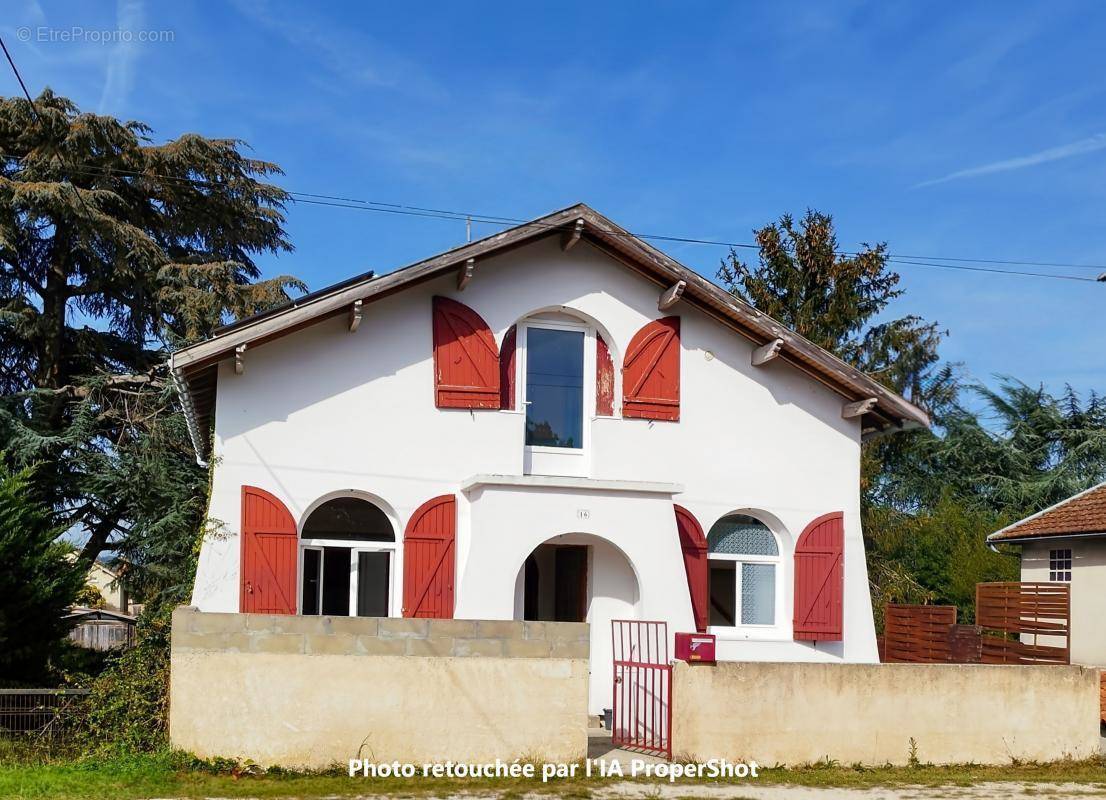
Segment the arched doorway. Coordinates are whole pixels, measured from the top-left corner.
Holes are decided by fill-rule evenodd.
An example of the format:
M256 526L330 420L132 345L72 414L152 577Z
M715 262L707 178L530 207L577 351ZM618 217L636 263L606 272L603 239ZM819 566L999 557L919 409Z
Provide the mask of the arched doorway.
M374 503L356 496L345 496L327 500L309 513L300 531L301 587L301 614L308 615L387 617L391 615L394 603L396 537L393 525L387 514Z
M518 572L515 589L515 619L560 622L587 622L590 626L590 654L589 713L598 714L611 706L612 684L611 619L637 619L640 600L639 582L632 564L619 548L599 536L574 533L555 537L537 546L527 557Z

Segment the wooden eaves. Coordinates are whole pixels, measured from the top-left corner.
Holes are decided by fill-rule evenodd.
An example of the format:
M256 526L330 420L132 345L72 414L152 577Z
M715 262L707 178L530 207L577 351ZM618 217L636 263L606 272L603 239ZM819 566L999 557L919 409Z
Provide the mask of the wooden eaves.
M865 436L889 430L930 425L925 412L868 376L643 241L584 204L578 204L377 277L371 273L313 293L284 306L219 329L212 338L175 351L170 363L198 454L202 460L208 451L219 361L249 356L237 348L247 344L250 349L338 315L349 315L359 300L358 313L374 301L443 275L465 270L465 266L549 236L561 236L563 241L583 240L655 284L662 293L683 284L672 304L689 303L761 348L771 344L772 362L786 362L839 394L847 404L863 404L862 425Z

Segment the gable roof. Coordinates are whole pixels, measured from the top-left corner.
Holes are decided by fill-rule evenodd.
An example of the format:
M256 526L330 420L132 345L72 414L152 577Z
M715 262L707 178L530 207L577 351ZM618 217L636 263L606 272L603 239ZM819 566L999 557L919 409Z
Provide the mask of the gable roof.
M217 363L235 357L236 348L257 345L335 316L348 314L357 300L365 305L415 285L459 270L472 258L478 267L480 260L550 236L562 236L569 242L581 239L656 284L662 291L683 282L681 301L689 303L759 346L781 339L777 356L851 401L868 401L862 420L866 433L930 425L926 413L880 383L643 241L584 204L577 204L379 276L370 274L323 289L266 312L221 328L209 339L174 352L170 367L189 422L189 428L198 456L203 460L208 450L217 379Z
M989 542L1016 541L1050 537L1093 534L1106 535L1106 481L987 536Z

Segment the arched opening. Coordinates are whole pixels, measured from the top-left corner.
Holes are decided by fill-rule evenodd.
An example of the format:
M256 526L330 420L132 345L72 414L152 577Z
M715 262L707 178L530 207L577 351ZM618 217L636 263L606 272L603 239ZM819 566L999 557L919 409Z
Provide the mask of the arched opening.
M723 628L773 628L779 623L781 605L780 546L776 535L763 521L744 513L732 513L721 518L711 528L707 536L709 567L709 626Z
M396 543L394 527L387 514L373 502L354 496L344 496L327 500L311 511L303 523L300 536L301 566L301 614L308 615L387 617L392 610Z
M611 706L612 686L611 620L637 618L640 599L639 582L633 566L621 549L601 537L589 534L568 534L555 537L537 546L520 565L515 585L515 619L589 623L591 678L589 686L589 713L597 714Z

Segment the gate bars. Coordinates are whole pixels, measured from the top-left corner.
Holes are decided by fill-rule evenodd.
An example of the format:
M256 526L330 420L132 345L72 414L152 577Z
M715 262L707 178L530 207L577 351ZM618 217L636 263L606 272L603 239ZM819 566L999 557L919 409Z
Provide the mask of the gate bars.
M668 658L668 638L667 623L662 621L612 620L612 646L614 679L612 745L662 756L672 760L672 666Z

